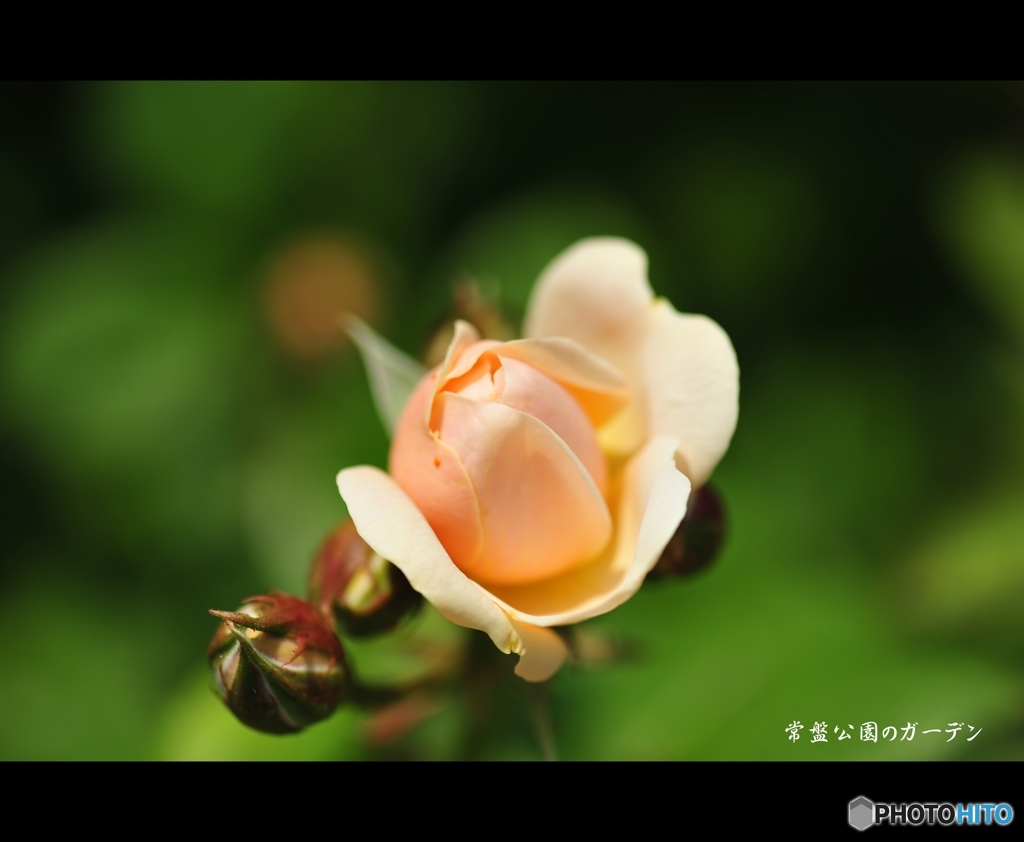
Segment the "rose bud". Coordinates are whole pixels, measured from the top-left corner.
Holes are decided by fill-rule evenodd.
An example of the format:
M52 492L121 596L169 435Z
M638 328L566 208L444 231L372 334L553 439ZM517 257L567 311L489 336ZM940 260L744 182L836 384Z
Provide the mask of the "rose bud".
M665 548L657 564L649 575L650 580L691 575L708 567L716 558L723 542L725 522L724 511L718 495L707 485L692 493L686 515Z
M521 341L488 341L470 324L459 320L440 366L412 377L417 365L377 336L366 359L372 382L391 382L390 395L402 394L404 401L377 400L386 426L393 431L387 473L368 465L340 471L337 485L359 533L374 550L401 569L418 592L454 623L485 631L501 651L521 656L515 672L530 682L547 681L568 658L568 647L555 630L609 612L636 593L684 519L691 489L702 488L729 445L738 415L739 372L734 348L722 328L707 317L677 312L667 300L655 296L647 280L647 257L637 245L615 238L593 238L570 247L544 270L528 302Z
M612 535L612 520L606 500L608 489L607 463L598 443L595 420L604 422L625 403L625 383L620 374L573 343L519 341L506 343L485 340L467 323L459 322L444 364L422 379L395 426L388 469L400 488L414 501L455 564L474 581L493 586L522 586L584 566L606 547Z
M299 598L280 592L248 598L238 612L209 611L224 621L216 632L208 650L208 659L213 675L215 692L240 721L254 729L270 733L292 733L329 716L342 701L346 682L346 663L340 641L314 607Z
M372 550L359 535L351 521L346 519L329 534L315 557L310 576L310 599L324 617L333 621L337 629L353 636L370 635L394 629L407 614L419 607L423 599L411 586L403 573Z

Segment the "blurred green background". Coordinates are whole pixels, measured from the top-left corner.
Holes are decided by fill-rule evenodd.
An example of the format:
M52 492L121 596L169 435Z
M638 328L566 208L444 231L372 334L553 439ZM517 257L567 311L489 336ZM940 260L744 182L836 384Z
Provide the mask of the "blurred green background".
M714 568L690 580L650 583L625 606L588 624L593 633L628 642L635 656L621 663L566 667L549 686L557 753L564 758L839 759L1024 759L1024 86L847 84L3 84L0 88L0 630L0 759L199 758L540 757L523 688L507 679L495 689L493 722L482 729L459 698L439 703L415 729L386 745L372 738L366 714L349 708L296 737L266 737L241 727L209 691L204 652L216 625L207 608L234 609L244 596L276 587L303 594L307 566L324 533L346 513L333 479L343 466L386 463L387 443L357 357L323 315L350 308L410 354L418 353L459 279L471 275L517 319L539 270L581 236L626 235L649 251L652 287L683 311L707 313L731 334L741 365L741 413L736 436L713 481L729 510L729 542ZM396 638L354 649L357 666L387 676L403 639L466 634L426 611ZM914 741L839 741L834 725L918 726ZM813 722L828 722L828 743L810 744ZM796 719L806 728L794 744L783 729ZM966 724L950 742L950 722Z

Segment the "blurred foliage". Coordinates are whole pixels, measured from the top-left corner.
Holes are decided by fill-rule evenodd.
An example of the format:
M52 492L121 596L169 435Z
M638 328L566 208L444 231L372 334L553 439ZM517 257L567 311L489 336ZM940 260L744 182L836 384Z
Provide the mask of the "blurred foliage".
M547 688L558 754L570 758L1024 758L1024 212L1024 90L1018 85L680 85L317 83L3 84L0 88L0 519L0 625L11 645L0 658L0 758L538 758L534 694L509 672L476 669L480 635L451 626L428 607L394 636L350 647L355 669L372 681L409 680L425 664L469 640L464 693L421 693L403 707L373 714L350 707L296 737L269 737L242 727L210 692L203 654L217 623L205 613L274 586L303 595L309 563L324 534L346 514L333 479L348 464L385 464L388 444L351 345L293 341L308 314L347 300L367 301L367 319L414 355L466 276L518 320L539 271L563 248L585 235L622 234L648 249L653 288L684 310L708 313L730 332L742 366L742 405L736 437L714 480L728 510L727 546L714 568L690 580L650 583L628 604L585 625L595 640L619 641L623 658L567 666ZM833 726L919 724L914 742L838 741ZM293 279L283 254L313 240L340 258ZM919 733L955 721L984 728L975 741ZM813 722L829 723L829 744L810 745ZM783 729L796 718L806 729L794 745Z
M949 178L939 210L951 250L958 259L979 296L1019 337L1024 329L1024 239L1020 236L1024 227L1024 163L1018 158L990 153L963 161Z

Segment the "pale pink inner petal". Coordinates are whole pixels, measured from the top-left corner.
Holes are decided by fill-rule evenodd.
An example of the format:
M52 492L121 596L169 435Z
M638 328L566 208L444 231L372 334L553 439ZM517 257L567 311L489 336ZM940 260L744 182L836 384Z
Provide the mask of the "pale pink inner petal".
M477 358L486 348L487 342L481 341L477 329L464 320L456 320L454 334L446 352L445 358L438 370L440 375L434 381L434 392L439 391L453 375L457 377L461 373L471 368ZM423 408L425 413L424 422L429 424L429 413L432 408L432 400L424 401Z
M472 564L479 556L483 547L483 530L475 492L466 470L454 450L429 431L424 421L425 407L433 395L439 373L435 369L418 385L398 420L389 457L389 471L397 484L412 499L434 531L438 539L456 564Z
M603 496L607 493L607 466L592 425L581 407L561 386L538 370L518 360L506 358L499 353L498 357L501 361L504 384L501 401L504 405L531 415L541 421L560 437L585 466Z
M476 366L480 357L488 351L503 344L494 340L480 340L469 345L455 355L451 366L444 374L444 387L450 387L450 383L464 375Z
M590 352L579 343L564 337L548 337L510 341L495 350L504 359L516 359L540 371L564 388L583 408L593 426L600 427L620 411L629 399L630 391L624 374L600 357Z
M499 400L501 384L495 382L495 375L500 367L500 362L493 354L485 353L478 357L471 368L456 377L450 377L443 387L444 391L454 392L475 400L486 401Z
M489 591L514 619L542 626L554 626L575 623L606 612L625 601L640 587L646 575L654 565L685 514L691 483L676 469L673 458L679 439L659 437L651 440L634 456L614 483L612 506L616 513L615 534L606 551L593 562L555 579L538 584L517 586L491 585Z
M452 559L468 576L482 583L512 585L540 581L584 565L604 549L611 535L611 519L606 503L586 468L562 440L537 418L498 403L480 403L446 391L436 398L435 407L441 439L459 455L476 493L484 535L484 552L472 561Z

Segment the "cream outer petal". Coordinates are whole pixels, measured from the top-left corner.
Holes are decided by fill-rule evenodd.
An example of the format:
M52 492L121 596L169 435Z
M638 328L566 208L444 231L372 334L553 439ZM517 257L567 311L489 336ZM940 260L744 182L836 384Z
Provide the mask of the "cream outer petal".
M568 337L620 369L630 381L637 373L638 354L647 332L653 294L647 279L647 258L645 252L632 242L621 238L601 237L581 240L554 259L542 273L532 293L524 321L524 335L528 337Z
M677 436L680 441L679 454L682 458L682 468L695 487L703 486L728 447L738 418L739 372L737 359L729 337L717 323L702 315L679 314L667 301L660 300L653 306L653 315L643 358L644 376L648 389L648 421L651 435Z
M648 442L630 461L624 472L615 522L616 530L612 547L606 555L585 568L548 581L520 587L490 587L489 592L515 620L546 627L572 624L608 612L629 599L641 586L647 573L654 567L685 514L691 485L687 477L676 468L674 455L679 443L676 438L658 437Z
M642 355L651 321L653 294L647 278L647 255L639 246L625 239L601 236L580 241L555 258L542 273L531 295L524 321L524 335L532 338L567 337L614 366L624 374L629 387L630 398L625 407L599 432L602 449L617 457L629 457L648 439L645 384L643 374Z
M523 644L523 652L514 672L525 680L532 682L546 681L556 673L568 657L568 650L562 638L552 630L512 619L511 622L519 634Z
M380 555L399 567L418 591L453 623L486 632L500 651L521 656L515 672L528 681L544 681L556 672L567 655L564 645L555 633L511 618L486 591L463 574L450 559L423 516L409 498L385 472L370 466L358 466L342 470L337 477L338 487L360 536Z
M383 471L368 465L344 469L338 474L337 485L359 534L377 553L400 568L409 580L411 585L451 621L463 626L485 631L502 652L513 651L521 641L506 614L483 589L463 574L453 563L422 514L405 492Z
M523 332L530 337L567 336L623 371L632 388L633 401L601 431L601 444L608 453L627 454L649 436L674 436L680 438L679 463L696 487L704 484L729 445L738 417L739 372L735 353L727 334L712 320L700 315L678 314L666 300L655 301L647 279L647 258L642 249L627 240L616 238L591 238L576 243L556 258L542 273L528 306Z

